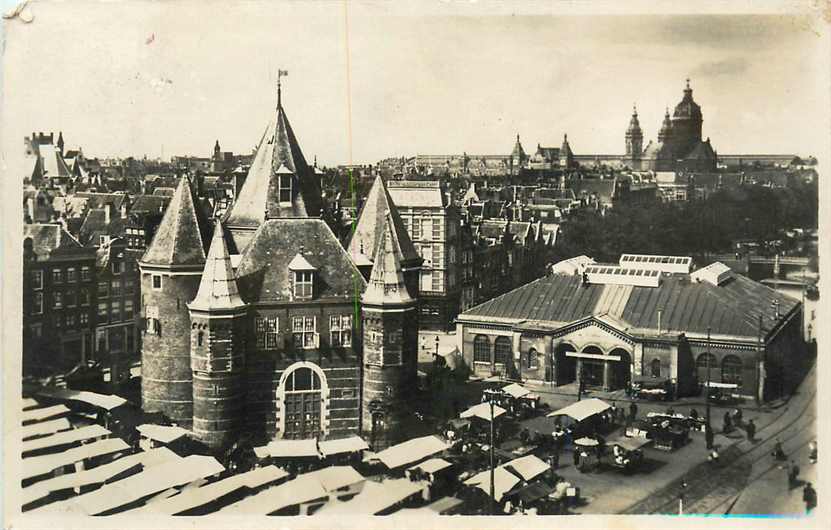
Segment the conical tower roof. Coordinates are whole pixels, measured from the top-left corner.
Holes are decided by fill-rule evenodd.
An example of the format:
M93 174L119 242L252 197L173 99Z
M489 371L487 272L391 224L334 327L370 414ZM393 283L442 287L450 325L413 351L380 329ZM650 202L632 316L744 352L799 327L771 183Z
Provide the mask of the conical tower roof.
M564 138L561 147L560 151L560 155L561 157L568 156L572 156L572 152L567 138L567 134L564 134Z
M410 238L401 218L382 178L377 176L363 206L354 232L349 242L348 249L350 255L356 264L363 260L362 255L372 261L376 253L383 235L387 216L389 216L396 236L396 241L399 247L397 250L402 257L402 262L406 265L420 263L421 259Z
M208 255L206 259L204 270L196 297L188 306L191 310L227 310L240 308L246 305L240 296L232 267L222 224L217 220Z
M261 139L248 174L239 195L232 208L226 222L229 227L257 227L267 219L280 218L298 218L319 217L322 202L319 182L312 169L308 166L278 95L276 114L267 127ZM291 193L290 200L281 200L280 191L280 177L277 171L281 169L291 177Z
M141 261L144 264L166 266L180 266L201 265L205 264L206 250L210 236L210 223L193 192L189 179L184 175L180 180L156 232Z
M399 246L391 217L388 215L384 223L383 233L376 252L373 267L369 281L362 297L363 305L380 306L399 306L411 304L416 302L410 295L405 284L401 264L402 256L398 250Z
M672 132L672 124L669 112L667 107L665 113L664 120L663 120L661 128L658 135L659 141L664 141L670 137Z
M519 134L517 134L516 139L515 145L511 154L512 157L516 157L520 159L525 158L526 154L521 144Z

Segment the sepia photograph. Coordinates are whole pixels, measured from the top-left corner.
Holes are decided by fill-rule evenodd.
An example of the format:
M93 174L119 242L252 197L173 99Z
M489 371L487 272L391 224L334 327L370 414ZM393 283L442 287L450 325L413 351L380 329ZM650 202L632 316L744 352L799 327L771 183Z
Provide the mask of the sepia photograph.
M829 437L827 404L816 401L817 388L830 377L818 346L826 340L820 309L824 169L831 158L831 5L824 1L665 3L446 1L77 1L4 2L0 164L3 178L3 301L3 523L6 528L453 528L651 527L823 528L829 521L818 449Z

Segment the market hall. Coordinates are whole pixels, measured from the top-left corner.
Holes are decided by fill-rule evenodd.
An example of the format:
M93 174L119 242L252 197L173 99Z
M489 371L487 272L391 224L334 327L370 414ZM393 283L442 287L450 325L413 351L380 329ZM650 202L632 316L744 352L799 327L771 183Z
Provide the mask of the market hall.
M729 384L739 396L768 400L787 391L784 384L792 358L805 350L800 335L801 304L716 262L697 270L687 257L623 255L619 264L603 265L588 259L571 273L553 273L464 312L457 317L457 341L464 358L476 376L549 383L560 385L581 381L588 388L612 390L629 388L631 383L648 379L668 379L671 392L679 396L696 394L706 382Z

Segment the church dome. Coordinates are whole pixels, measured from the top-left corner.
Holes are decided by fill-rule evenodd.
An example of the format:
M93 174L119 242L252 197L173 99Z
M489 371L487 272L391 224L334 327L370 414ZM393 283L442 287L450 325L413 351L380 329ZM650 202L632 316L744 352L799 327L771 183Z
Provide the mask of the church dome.
M637 112L636 108L633 108L633 113L627 131L628 135L639 134L643 134L640 126Z
M692 91L689 84L689 79L687 83L682 100L676 106L674 110L673 117L675 119L692 119L701 120L702 118L701 107L693 100Z

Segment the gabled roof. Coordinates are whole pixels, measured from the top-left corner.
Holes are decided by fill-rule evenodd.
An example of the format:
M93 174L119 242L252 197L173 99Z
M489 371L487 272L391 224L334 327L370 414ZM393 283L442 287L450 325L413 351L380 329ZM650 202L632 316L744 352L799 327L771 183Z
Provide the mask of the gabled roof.
M394 243L398 246L397 250L401 257L402 262L408 265L420 262L421 259L411 240L395 205L382 178L378 176L372 186L360 213L357 224L348 246L349 253L357 264L360 254L371 258L375 257L386 226L386 219L390 218L395 236Z
M732 280L718 286L703 282L691 282L688 275L663 276L658 287L602 284L583 284L579 275L552 274L470 309L459 316L461 321L482 319L511 323L518 323L524 320L544 323L549 327L558 328L588 317L612 318L623 327L619 331L642 334L657 334L657 314L659 309L663 310L661 331L673 330L690 334L705 334L709 326L713 335L739 337L745 340L757 340L759 314L764 314L764 326L767 331L775 325L773 302L778 301L781 319L800 303L738 273Z
M414 300L408 291L404 281L401 264L402 258L395 240L396 238L391 217L388 215L384 224L384 230L377 249L371 274L367 287L363 294L362 301L364 305L386 306L412 304Z
M171 198L163 196L142 194L135 197L134 202L130 209L130 213L163 213L170 202Z
M716 157L710 143L706 141L699 141L685 158L687 160L715 160Z
M446 206L446 201L440 185L439 181L424 181L402 180L400 181L391 181L387 183L390 196L395 204L398 208L417 208L421 207L430 208L440 208Z
M112 237L119 237L124 235L125 231L125 219L121 218L119 210L115 209L111 211L109 223L107 222L105 209L89 209L80 228L79 238L85 245L98 245L99 235L108 235Z
M106 203L112 204L114 209L116 210L120 209L123 203L127 199L127 195L123 193L107 193L85 192L79 192L74 195L74 197L87 199L87 207L93 209L103 208Z
M237 269L237 281L242 297L246 302L265 301L278 302L291 300L291 281L289 263L302 249L304 258L318 270L315 276L315 298L352 298L357 293L363 292L365 281L345 250L323 220L307 218L303 219L270 219L258 228L245 249Z
M321 195L319 179L308 165L278 97L276 114L267 127L261 139L247 176L239 195L232 208L226 222L229 227L257 227L267 219L280 218L298 218L317 217L321 209ZM292 195L290 203L279 203L279 170L292 177Z
M205 249L208 245L210 230L209 221L195 197L189 181L187 177L182 177L158 228L141 262L152 265L204 265L206 256Z
M187 305L192 310L229 310L244 307L245 305L240 296L234 275L221 221L217 221L197 294L192 302Z
M33 250L37 256L47 256L57 249L76 248L82 248L81 244L59 224L24 224L24 238L31 238L33 243Z

